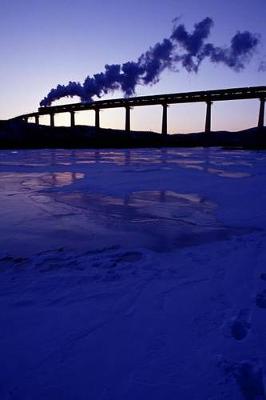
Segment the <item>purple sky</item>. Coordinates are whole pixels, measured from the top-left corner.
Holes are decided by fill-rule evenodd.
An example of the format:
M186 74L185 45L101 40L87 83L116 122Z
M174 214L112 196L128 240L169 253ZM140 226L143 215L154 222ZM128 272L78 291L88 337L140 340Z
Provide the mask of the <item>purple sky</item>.
M137 95L244 86L266 85L266 71L258 71L259 64L266 59L266 50L264 45L266 38L266 29L265 25L266 5L265 0L238 0L222 2L218 0L163 0L144 0L140 1L124 0L95 1L89 0L26 0L1 0L0 34L1 57L0 74L1 78L0 119L4 119L28 112L36 111L40 101L56 84L67 84L69 80L83 81L86 76L103 71L105 64L122 63L135 60L152 45L170 35L173 27L172 21L176 16L189 30L193 30L193 25L208 16L215 20L210 38L212 42L220 46L228 45L232 36L238 31L248 30L261 36L261 42L255 55L244 71L237 73L225 66L212 64L205 60L198 74L183 71L175 72L165 71L161 76L160 82L153 86L137 86ZM213 129L230 129L235 130L255 125L257 121L258 100L214 104L213 110ZM170 106L169 111L169 128L171 132L199 130L203 129L205 104ZM160 130L161 120L161 107L148 107L132 110L132 129L143 129ZM102 126L117 127L124 127L124 110L111 110L100 113ZM93 113L88 112L77 115L78 123L89 123L93 121ZM55 121L59 124L69 124L69 115L60 115ZM122 93L116 92L111 96L120 97ZM70 100L62 99L59 103L65 103ZM79 100L75 97L71 102Z

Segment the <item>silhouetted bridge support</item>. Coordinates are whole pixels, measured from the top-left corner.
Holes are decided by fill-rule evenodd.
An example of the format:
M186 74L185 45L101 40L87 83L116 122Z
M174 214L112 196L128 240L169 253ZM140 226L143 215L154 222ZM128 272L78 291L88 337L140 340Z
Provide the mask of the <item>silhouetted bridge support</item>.
M95 128L98 129L100 128L100 110L99 108L95 108Z
M75 127L75 112L79 111L92 110L95 112L95 128L100 129L100 111L104 109L121 108L125 108L125 131L130 133L131 127L131 109L135 107L144 106L160 105L162 108L162 127L161 131L162 135L167 135L168 131L168 107L173 104L196 103L202 102L206 103L205 132L207 134L211 132L212 118L212 103L219 101L224 101L250 99L260 99L260 104L258 126L260 128L264 127L265 108L266 90L266 86L259 86L255 87L250 87L226 89L218 90L190 92L138 97L124 98L108 100L104 100L88 103L78 103L65 105L44 107L40 107L38 112L22 115L15 118L28 122L29 118L34 118L36 124L39 124L39 117L43 115L49 115L50 119L50 126L54 128L55 124L54 118L55 114L70 112L70 123L71 127Z
M131 125L130 116L130 110L131 110L130 106L126 106L125 109L125 130L126 132L130 132Z
M210 133L211 131L211 111L212 103L211 101L207 101L206 117L205 126L205 133Z
M70 114L70 125L72 128L75 127L75 111L71 111Z
M261 128L264 126L264 122L265 108L265 98L261 98L260 101L260 109L259 114L258 127Z
M55 126L54 119L54 113L50 113L50 126L53 127Z
M168 125L168 116L167 114L168 104L164 103L166 104L162 104L163 109L162 120L162 133L163 135L167 135L168 131L167 133Z

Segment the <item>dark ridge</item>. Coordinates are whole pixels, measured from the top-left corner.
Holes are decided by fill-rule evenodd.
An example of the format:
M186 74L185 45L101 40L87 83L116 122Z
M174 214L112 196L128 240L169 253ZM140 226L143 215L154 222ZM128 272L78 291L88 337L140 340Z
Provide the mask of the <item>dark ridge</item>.
M13 120L0 121L0 149L22 149L45 148L123 148L146 147L210 147L214 146L231 148L256 149L266 149L266 127L262 128L253 128L237 132L218 131L207 134L203 132L187 134L181 134L163 135L158 133L146 131L143 132L139 131L126 132L121 130L107 129L97 129L93 127L84 126L68 127L52 127L19 121Z

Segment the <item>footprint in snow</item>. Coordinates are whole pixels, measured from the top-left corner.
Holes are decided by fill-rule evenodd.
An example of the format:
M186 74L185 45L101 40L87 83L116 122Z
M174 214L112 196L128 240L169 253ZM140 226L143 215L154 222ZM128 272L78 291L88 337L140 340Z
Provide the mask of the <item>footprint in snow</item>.
M239 388L244 400L265 400L265 395L266 395L264 383L264 373L263 369L258 360L247 360L236 363L232 362L228 362L227 360L221 359L218 364L224 369L225 374L233 376Z
M256 303L257 307L262 308L266 308L266 290L264 289L263 291L259 292L256 296Z
M243 361L236 366L234 372L234 376L239 386L241 392L245 400L261 400L265 399L265 389L263 379L263 371L261 366L249 361Z
M262 280L266 281L266 273L261 273L260 278Z
M245 309L242 309L235 318L233 318L230 328L231 334L231 336L235 339L239 341L245 339L248 334L249 330L251 326L249 320L250 322L250 314L249 310Z

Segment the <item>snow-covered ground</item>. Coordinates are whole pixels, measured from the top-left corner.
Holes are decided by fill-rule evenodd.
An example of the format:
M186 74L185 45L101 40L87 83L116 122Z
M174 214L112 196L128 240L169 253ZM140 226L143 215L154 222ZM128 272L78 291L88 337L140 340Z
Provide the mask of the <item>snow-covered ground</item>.
M266 152L228 151L220 149L139 149L135 150L51 150L0 152L0 362L0 400L148 400L221 400L265 400L266 343Z

